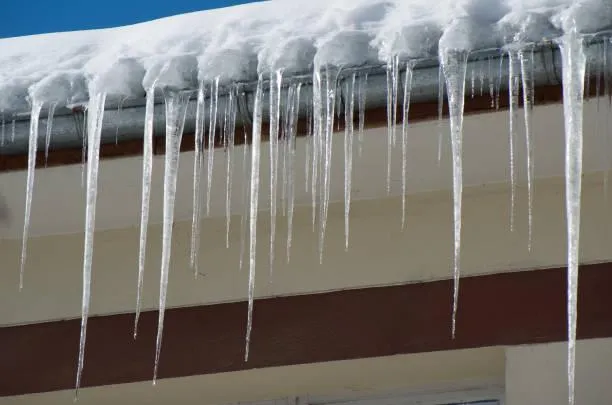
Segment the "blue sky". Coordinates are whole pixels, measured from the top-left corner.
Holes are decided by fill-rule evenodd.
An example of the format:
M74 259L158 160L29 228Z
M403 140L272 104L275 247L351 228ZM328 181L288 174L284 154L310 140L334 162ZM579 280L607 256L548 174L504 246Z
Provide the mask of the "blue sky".
M254 0L109 0L88 1L68 0L4 0L0 13L0 38L63 31L69 31L119 26L141 22L172 15L245 3L253 2Z

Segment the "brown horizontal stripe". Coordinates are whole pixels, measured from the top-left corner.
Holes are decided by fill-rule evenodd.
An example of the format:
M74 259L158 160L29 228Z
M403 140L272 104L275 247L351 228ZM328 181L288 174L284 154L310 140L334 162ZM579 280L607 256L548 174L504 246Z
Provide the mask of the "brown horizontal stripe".
M327 293L256 300L250 359L246 364L243 360L247 304L243 302L174 309L167 310L159 376L165 378L217 373L257 368L498 345L513 345L566 340L566 270L561 268L497 274L462 279L461 283L456 340L450 337L452 292L452 282L448 280L389 287L369 288ZM79 320L70 320L0 328L0 395L4 396L69 389L74 385L79 335ZM142 313L138 340L132 338L133 314L92 317L89 323L83 386L97 386L150 380L152 376L157 318L157 311ZM579 283L578 337L583 338L612 337L612 263L582 266Z

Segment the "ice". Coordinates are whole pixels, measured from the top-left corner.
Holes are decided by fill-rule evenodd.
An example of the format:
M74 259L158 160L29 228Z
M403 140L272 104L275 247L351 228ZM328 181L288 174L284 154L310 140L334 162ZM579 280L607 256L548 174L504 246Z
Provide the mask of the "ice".
M533 215L533 197L534 165L533 159L534 153L532 135L532 113L534 104L533 59L533 47L520 49L518 55L520 63L522 82L523 107L524 115L525 137L527 172L528 212L528 250L531 251L532 245Z
M80 387L84 363L85 347L90 301L93 243L95 227L95 215L98 187L98 175L100 144L102 127L106 97L106 93L92 86L90 90L89 112L87 116L87 162L86 185L86 203L85 232L83 258L82 312L78 361L76 381L76 396Z
M145 120L143 142L142 184L141 197L141 210L139 240L138 274L137 283L137 298L135 314L134 333L134 338L137 338L138 325L142 302L142 293L144 278L148 226L149 220L149 208L151 189L151 180L153 164L153 137L154 101L156 86L155 81L148 90L146 95Z
M412 64L408 61L405 70L403 98L403 106L402 129L402 216L401 225L403 230L405 228L406 216L406 182L407 160L407 143L408 141L407 137L409 117L410 99L412 84L413 68Z
M229 248L229 239L231 219L231 207L233 180L233 172L234 166L233 161L233 157L235 142L236 110L236 96L235 89L231 89L229 93L229 99L228 104L226 107L224 125L224 137L226 161L226 191L225 208L226 214L226 248Z
M214 161L215 147L217 123L218 104L219 96L219 88L220 78L216 77L210 84L210 93L211 97L209 111L209 125L208 140L207 144L208 148L207 161L207 183L206 206L206 216L210 215L210 206L212 185Z
M350 81L345 81L345 96L349 99L345 108L345 122L344 145L344 202L345 245L345 249L348 250L349 240L349 222L351 198L353 162L354 127L354 111L356 75L357 74L353 73Z
M358 94L359 121L359 127L358 142L359 146L358 151L358 156L361 157L363 152L363 148L365 121L365 113L367 97L367 88L368 74L366 73L359 77Z
M33 192L35 175L39 125L39 119L43 103L37 99L33 99L30 126L30 130L28 144L28 164L26 186L26 193L25 208L24 223L22 237L21 259L19 285L20 291L23 286L27 249L27 245L29 232Z
M465 82L468 51L462 49L446 48L441 39L440 59L444 72L446 86L448 90L452 159L453 181L454 255L453 266L454 285L452 323L452 336L455 337L456 327L456 317L458 305L459 289L461 244L463 175L462 149L463 135L462 131L464 106Z
M194 277L198 276L198 259L200 244L201 208L202 196L201 187L201 181L203 162L204 134L206 100L205 102L206 92L206 87L203 81L201 81L198 88L196 111L196 120L194 154L193 194L192 231L191 236L190 265L194 272Z
M57 105L58 104L54 103L49 106L48 111L48 115L46 123L45 147L45 167L48 163L48 158L51 139L52 128L53 124L53 119Z
M514 232L515 212L516 184L515 155L516 126L518 115L519 95L521 79L520 72L521 72L518 51L512 49L508 51L509 67L509 84L508 82L509 94L509 165L510 173L511 193L510 216L510 230Z
M187 105L190 94L172 89L165 88L164 92L166 115L166 125L165 142L163 208L162 243L162 253L160 279L159 310L155 360L153 379L155 385L157 379L162 341L164 321L170 265L174 219L174 209L180 153L180 146L184 128Z
M583 143L582 134L584 82L586 60L583 40L574 27L564 35L560 43L563 63L563 88L566 153L565 157L567 234L568 244L568 268L567 272L568 282L567 304L568 312L568 389L569 403L574 404L575 343L576 343L577 307L579 252L579 243L582 171L582 153Z
M270 91L269 95L270 115L269 141L270 145L270 153L269 157L270 169L270 235L269 258L269 271L271 281L273 274L275 251L277 205L278 173L279 151L279 136L280 114L281 97L282 75L282 70L278 70L270 73Z
M254 106L251 152L250 186L249 201L249 272L248 295L248 304L247 325L245 351L245 361L248 361L253 317L255 279L256 263L256 243L259 190L259 183L260 177L259 173L260 165L261 136L262 110L263 76L260 74L257 85Z

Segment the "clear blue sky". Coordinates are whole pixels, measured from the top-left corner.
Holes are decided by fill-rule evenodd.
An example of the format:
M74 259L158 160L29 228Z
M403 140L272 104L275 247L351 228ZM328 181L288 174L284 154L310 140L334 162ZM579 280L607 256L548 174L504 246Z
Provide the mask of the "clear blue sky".
M96 1L62 0L2 0L3 5L0 9L0 38L63 31L69 31L111 27L131 24L182 13L210 9L251 2L256 0L100 0Z

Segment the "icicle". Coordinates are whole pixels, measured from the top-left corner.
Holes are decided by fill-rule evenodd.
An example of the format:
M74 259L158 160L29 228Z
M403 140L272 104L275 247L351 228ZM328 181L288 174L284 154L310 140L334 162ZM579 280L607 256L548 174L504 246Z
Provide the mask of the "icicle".
M475 84L476 80L475 75L475 70L473 67L471 70L470 77L471 95L472 100L475 96Z
M5 134L5 119L3 111L1 114L0 112L1 118L0 117L1 123L1 129L0 142L0 146L5 146L6 141Z
M463 137L462 130L463 124L464 102L466 71L468 52L445 49L440 49L440 58L444 72L448 92L451 138L453 170L453 192L454 242L454 284L452 326L452 335L454 339L456 328L456 318L458 303L460 268L460 264L462 200L463 183L462 176L462 143Z
M315 67L313 74L313 124L314 122L313 135L312 164L311 185L312 211L312 226L314 231L316 219L317 199L317 187L319 183L319 167L321 164L323 148L323 121L322 98L322 81L320 68Z
M28 166L26 188L25 213L22 237L21 262L20 268L19 289L23 289L23 284L29 232L30 221L32 200L34 185L37 152L38 144L39 118L43 103L37 100L33 100L30 119L30 125L28 155Z
M403 230L405 228L406 206L406 182L407 160L407 132L409 120L410 96L411 96L413 67L410 61L406 64L404 86L403 110L402 127L402 220L401 225Z
M501 86L502 82L503 70L504 57L505 57L504 53L501 53L499 62L498 73L496 89L495 96L495 106L496 110L499 110L500 106Z
M509 63L509 81L508 85L509 99L509 163L510 171L511 193L510 216L510 230L514 231L515 209L516 185L515 154L515 127L518 115L519 94L520 88L520 62L517 51L513 49L508 51Z
M292 243L293 231L293 220L295 201L295 171L294 167L295 163L295 151L297 130L298 116L300 103L301 83L298 83L294 91L294 97L295 101L291 103L289 126L288 153L288 173L289 177L288 182L288 220L286 252L287 258L287 263L289 263Z
M359 77L358 97L359 119L359 126L358 141L359 147L358 152L358 156L361 157L363 150L365 119L367 89L368 73L363 74L365 75Z
M398 84L399 60L398 56L395 56L387 62L387 121L388 132L387 147L387 170L386 185L387 195L390 195L391 181L392 149L395 145L396 139L396 133L398 94Z
M570 405L574 404L575 349L576 341L577 309L580 222L582 171L583 132L583 105L585 68L586 60L583 39L578 33L575 26L561 38L560 45L563 67L563 98L565 129L565 158L567 234L568 242L568 269L567 273L568 281L567 290L568 332L568 393Z
M88 140L87 157L86 207L84 248L83 255L83 276L82 311L79 350L76 383L76 396L80 387L84 364L85 344L90 302L91 277L93 250L93 242L95 226L95 214L98 186L98 174L100 145L106 93L91 89L90 94L89 109L87 124L87 136Z
M141 213L140 222L139 245L138 272L136 311L134 325L134 339L136 339L139 319L142 303L142 291L143 287L146 253L147 236L149 217L149 206L151 190L151 180L153 164L153 131L154 113L155 81L152 86L146 91L145 121L143 143L142 183L141 198Z
M282 82L282 70L278 70L270 73L270 127L269 131L270 155L270 233L269 260L269 269L270 281L272 281L275 251L276 224L277 208L278 169L279 153L279 134L280 112L280 94Z
M194 277L197 278L199 271L198 260L200 245L201 219L201 201L202 203L201 181L203 162L204 136L206 87L203 81L200 81L198 88L196 107L196 122L194 146L193 185L193 196L192 200L193 204L192 215L191 243L190 252L190 265L194 273Z
M215 138L217 122L218 103L219 85L219 77L216 77L211 84L211 97L209 113L208 151L207 160L207 184L206 207L206 216L210 215L210 205L214 162L215 144Z
M532 245L533 205L533 189L534 173L533 150L533 146L531 130L532 126L532 112L534 103L533 60L533 48L520 50L518 55L520 60L520 64L522 81L523 105L525 129L527 172L528 211L528 250L531 251Z
M241 218L241 222L240 233L241 237L240 246L240 250L239 269L242 270L243 266L246 247L246 233L247 235L246 221L249 214L249 206L247 203L249 200L249 187L248 166L249 146L247 142L247 134L244 133L245 140L243 152L242 191L242 204L243 210Z
M441 163L442 151L444 132L442 123L443 119L444 95L445 91L444 74L442 65L440 65L438 75L438 144L437 157L438 167Z
M48 158L52 131L53 119L55 111L57 104L55 103L50 105L48 110L48 114L46 126L45 147L45 168L48 163Z
M166 117L164 183L164 192L162 238L162 254L160 278L159 310L155 360L153 378L154 386L157 378L163 332L164 320L172 244L172 235L174 220L174 208L178 173L181 143L189 97L189 93L170 90L164 90Z
M324 153L323 168L322 199L320 220L319 233L319 260L322 264L326 229L328 210L330 196L331 174L334 121L336 102L336 92L338 72L326 66L325 101L325 112L326 124L323 138L323 149Z
M345 200L344 211L345 237L345 250L348 250L349 238L349 222L351 198L352 179L353 155L354 125L354 107L356 74L352 73L351 82L345 82L345 93L348 100L345 106L345 123L344 146L345 167L344 170L344 196Z
M226 199L225 203L226 217L226 248L229 248L229 238L231 219L231 204L232 194L233 172L233 157L235 142L236 105L236 99L234 90L232 89L229 93L229 98L228 105L226 108L226 114L227 118L224 127L226 150Z
M257 222L259 191L259 180L261 137L262 109L263 78L261 74L258 80L254 104L253 127L252 134L251 157L249 211L249 273L248 296L248 309L246 339L245 350L245 361L248 361L252 324L254 300L255 277L256 265L256 244Z
M494 108L495 106L495 90L493 74L492 65L492 59L490 56L488 59L488 82L490 101L490 108Z

